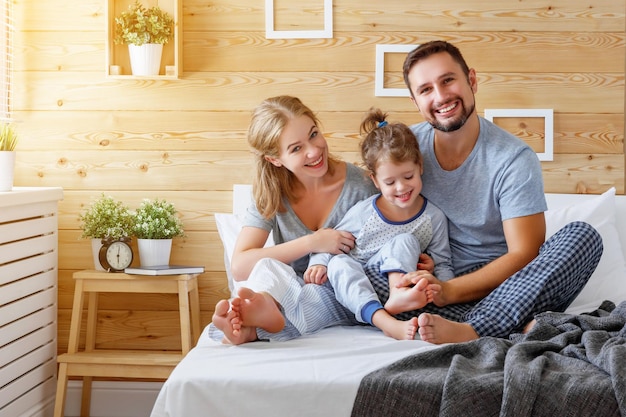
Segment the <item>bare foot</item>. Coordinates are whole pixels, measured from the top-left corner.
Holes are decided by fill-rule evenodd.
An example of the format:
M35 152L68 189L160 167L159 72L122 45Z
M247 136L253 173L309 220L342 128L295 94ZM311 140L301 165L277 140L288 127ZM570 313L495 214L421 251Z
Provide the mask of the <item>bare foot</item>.
M460 323L448 320L436 314L422 313L418 318L419 332L421 339L427 342L436 344L464 342L477 339L479 337L471 325L467 323Z
M390 295L384 307L391 314L398 314L403 312L415 310L423 307L428 303L433 301L433 289L429 288L429 282L426 278L422 278L413 287L396 287L390 284Z
M416 334L418 325L417 316L405 321L398 320L392 316L384 309L381 309L376 311L372 317L372 321L375 326L382 330L384 334L398 340L413 340Z
M261 328L271 333L275 333L281 331L285 325L285 320L276 302L272 296L264 292L257 292L245 287L238 289L238 296L231 300L232 309L238 317L234 320L233 325L239 325L245 327Z
M215 311L212 317L212 321L216 328L220 329L224 334L224 338L223 343L233 344L236 345L257 340L258 339L255 328L251 327L243 327L239 325L234 326L232 323L238 321L237 313L230 309L230 303L226 300L221 300L216 304Z
M526 334L530 332L537 322L536 319L533 319L525 325L522 332L524 334Z

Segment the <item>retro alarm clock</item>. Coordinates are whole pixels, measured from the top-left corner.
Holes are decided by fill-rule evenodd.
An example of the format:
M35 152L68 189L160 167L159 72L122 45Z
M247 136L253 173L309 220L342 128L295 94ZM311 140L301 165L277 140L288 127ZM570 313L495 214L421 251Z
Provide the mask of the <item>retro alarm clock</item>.
M130 238L126 238L114 239L106 238L102 240L102 246L99 251L99 263L105 270L113 272L124 272L125 269L131 265L133 258L133 251L130 245Z

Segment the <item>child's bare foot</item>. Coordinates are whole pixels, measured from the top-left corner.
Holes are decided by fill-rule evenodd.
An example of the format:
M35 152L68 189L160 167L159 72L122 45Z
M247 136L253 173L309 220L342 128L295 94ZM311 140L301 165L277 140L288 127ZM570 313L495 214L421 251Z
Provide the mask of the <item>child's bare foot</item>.
M275 333L281 331L285 325L285 320L276 302L272 296L267 293L263 292L258 293L246 287L243 287L238 290L238 297L231 299L232 310L236 312L238 318L233 322L233 326L238 325L244 327L261 328L271 333Z
M398 340L413 340L416 334L418 325L417 317L414 317L406 321L399 320L391 316L385 309L377 310L372 317L372 321L375 326L383 331L384 334Z
M244 327L232 323L238 321L237 313L230 309L230 303L226 300L221 300L216 304L215 311L212 317L212 321L216 328L220 329L224 334L223 343L233 344L236 345L257 340L258 339L255 328L251 327Z
M396 287L390 284L390 295L384 307L392 315L401 313L403 312L415 310L423 307L433 300L433 291L429 287L429 282L426 278L422 278L413 287Z
M436 314L422 313L418 318L419 332L421 339L428 342L436 344L449 343L464 342L477 339L479 337L471 325L467 323L460 323L448 320Z

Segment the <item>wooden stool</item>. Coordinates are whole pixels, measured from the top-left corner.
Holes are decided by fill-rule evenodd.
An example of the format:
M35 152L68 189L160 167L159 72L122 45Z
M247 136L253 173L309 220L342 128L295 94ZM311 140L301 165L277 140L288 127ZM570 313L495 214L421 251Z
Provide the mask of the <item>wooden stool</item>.
M68 353L59 355L57 360L59 364L57 388L54 417L63 417L65 405L68 376L83 376L81 416L88 416L90 411L92 377L129 378L145 378L166 379L177 364L191 348L200 335L200 313L197 274L150 276L94 271L80 271L73 274L75 286L68 345ZM139 350L113 350L95 349L98 292L141 293L178 293L182 348L180 352L171 352ZM78 352L84 296L88 292L88 303L85 351Z

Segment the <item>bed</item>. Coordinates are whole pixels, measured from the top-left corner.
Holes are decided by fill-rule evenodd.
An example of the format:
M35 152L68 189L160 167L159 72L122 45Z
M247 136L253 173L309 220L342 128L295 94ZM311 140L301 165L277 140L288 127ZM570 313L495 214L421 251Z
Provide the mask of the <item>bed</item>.
M438 415L566 415L626 415L626 278L626 196L618 196L613 188L600 195L546 194L549 209L546 215L548 236L571 220L584 220L595 226L603 237L604 250L599 266L587 285L564 314L546 313L529 335L518 335L512 339L484 338L474 342L436 346L420 340L398 341L386 337L374 327L362 326L329 328L288 342L258 342L235 346L225 345L209 340L206 328L197 344L174 370L160 391L152 411L151 417L325 416ZM229 275L229 260L241 217L250 199L250 186L235 185L233 214L215 214L225 251L225 267Z

